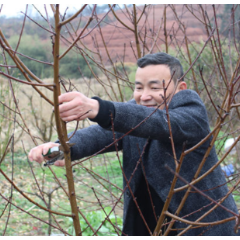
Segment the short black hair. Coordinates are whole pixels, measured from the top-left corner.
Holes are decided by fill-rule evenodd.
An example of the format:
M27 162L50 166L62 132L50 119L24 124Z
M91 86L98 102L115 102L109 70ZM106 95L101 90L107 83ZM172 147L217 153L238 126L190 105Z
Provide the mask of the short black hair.
M139 59L138 59L137 63L138 67L143 68L146 66L151 65L166 65L169 67L171 75L173 78L174 83L176 83L178 79L179 79L184 75L182 66L179 60L176 58L168 54L163 52L158 52L160 53L148 54L143 57ZM184 81L184 79L180 79L183 81Z

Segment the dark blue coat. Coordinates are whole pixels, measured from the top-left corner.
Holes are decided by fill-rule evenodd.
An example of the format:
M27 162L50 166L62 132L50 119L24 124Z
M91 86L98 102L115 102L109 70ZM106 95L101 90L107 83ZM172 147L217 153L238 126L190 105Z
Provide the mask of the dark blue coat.
M156 225L156 220L154 216L147 186L143 173L143 165L157 217L160 215L162 207L167 198L173 176L166 166L174 170L175 167L172 148L169 137L169 129L165 110L157 110L153 115L137 128L118 142L118 149L123 151L123 168L127 179L130 179L138 162L147 140L149 139L142 157L143 164L139 164L130 183L130 187L146 221L151 231L153 231ZM169 106L169 114L174 142L177 158L179 158L185 145L185 149L189 149L206 137L210 131L206 110L204 105L197 93L191 90L183 90L174 95ZM110 127L105 129L98 125L94 125L85 129L79 130L71 140L77 144L72 147L72 159L74 160L89 156L99 151L113 142L113 135ZM154 109L138 105L133 100L127 103L117 103L113 102L115 110L114 125L114 129L116 133L116 138L119 138L136 126L143 120L152 113ZM132 198L131 193L128 188L124 195L123 233L130 235L148 235L147 229ZM214 171L199 182L195 186L217 202L228 193L225 177L219 165ZM215 205L205 197L192 190L187 199L186 202L179 215L185 219L191 221L195 221ZM186 181L191 182L206 151L209 146L210 139L195 150L185 156L181 169L180 174ZM235 235L234 228L235 224L235 220L220 225L194 228L187 231L184 235ZM213 222L232 217L234 215L218 206L214 211L203 218L200 222ZM217 155L213 147L201 171L200 176L204 173L218 162ZM174 214L182 199L186 190L175 193L172 199L168 211ZM231 193L222 205L234 212L238 213L235 203ZM176 221L174 227L178 232L189 225ZM186 184L178 179L176 189ZM105 151L115 151L114 145ZM127 185L124 179L124 187Z

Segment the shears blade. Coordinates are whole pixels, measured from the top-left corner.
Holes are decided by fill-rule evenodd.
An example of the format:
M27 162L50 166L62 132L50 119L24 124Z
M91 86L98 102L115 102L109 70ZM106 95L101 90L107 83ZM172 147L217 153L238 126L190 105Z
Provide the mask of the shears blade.
M49 149L47 153L48 154L43 155L48 161L43 165L46 166L52 165L58 160L62 160L64 158L64 154L62 145L58 145L60 146L55 146ZM71 146L75 145L75 143L71 143L67 142L67 144L69 147L73 147Z

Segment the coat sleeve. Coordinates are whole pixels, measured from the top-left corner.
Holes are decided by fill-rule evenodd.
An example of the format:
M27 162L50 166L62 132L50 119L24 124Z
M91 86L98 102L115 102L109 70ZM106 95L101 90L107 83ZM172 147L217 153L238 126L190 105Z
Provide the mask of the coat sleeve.
M116 150L115 145L115 144L109 147L114 141L114 139L112 131L106 130L101 127L98 125L92 125L88 127L83 129L78 130L75 134L70 140L71 143L75 143L75 145L71 147L71 155L72 161L83 158L89 156L90 156L104 149L103 153L114 151ZM122 150L122 140L121 140L117 142L117 144L118 150ZM118 133L115 133L115 139L116 139L120 138L122 134Z
M181 142L186 141L197 142L204 138L209 133L209 127L206 109L203 103L197 93L191 90L183 90L174 95L170 104L169 105L169 115L174 142ZM153 114L154 109L131 103L114 103L115 109L114 128L116 132L127 133L141 123L145 119L150 116L147 120L130 133L130 134L138 137L169 141L170 133L167 119L166 110L161 110L159 109Z

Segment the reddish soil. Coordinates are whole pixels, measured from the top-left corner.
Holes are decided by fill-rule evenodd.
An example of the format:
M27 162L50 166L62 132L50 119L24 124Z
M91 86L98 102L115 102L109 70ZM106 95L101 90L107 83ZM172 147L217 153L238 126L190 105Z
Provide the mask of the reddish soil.
M174 10L169 6L167 7L166 14L166 23L167 41L172 47L177 49L180 46L184 47L185 41L183 27L179 22L179 19L183 23L186 28L186 34L189 42L195 41L196 42L207 39L207 35L206 30L202 21L203 17L200 10L199 5L190 5L187 10L186 5L174 5L176 15L174 14ZM119 60L126 62L136 62L136 48L134 32L128 29L115 19L112 13L109 13L108 18L109 24L105 24L101 27L101 31L110 56L114 61ZM147 8L138 26L138 30L142 39L139 40L142 49L144 40L148 49L144 48L145 54L149 52L159 30L160 30L156 43L157 47L153 47L153 52L162 51L166 51L165 48L164 21L164 5L157 4L159 5L154 5ZM95 52L99 51L106 65L108 60L107 52L104 45L99 28L95 28L88 36L83 39L83 43ZM118 10L116 13L119 19L130 28L134 30L134 24L130 21L129 16L125 11ZM207 12L209 19L213 19L214 14L212 5L203 5L203 9ZM223 9L225 5L215 5L217 16ZM143 7L137 7L138 18L141 14ZM222 19L218 18L219 26ZM129 8L130 14L134 10ZM98 16L100 20L104 14ZM189 10L193 11L193 15ZM134 56L133 50L134 48L135 54Z

